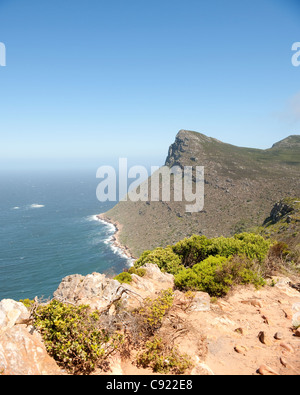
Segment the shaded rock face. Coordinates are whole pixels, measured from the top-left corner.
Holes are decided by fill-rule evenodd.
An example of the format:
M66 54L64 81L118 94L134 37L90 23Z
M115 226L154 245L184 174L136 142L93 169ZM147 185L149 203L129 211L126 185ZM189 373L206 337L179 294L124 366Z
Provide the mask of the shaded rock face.
M39 334L33 327L22 324L23 320L29 319L29 312L23 304L9 299L5 299L0 302L0 374L5 375L58 375L62 373L53 359L48 355L45 347Z
M271 221L274 224L281 220L282 218L292 212L293 212L293 208L289 205L281 201L276 203L271 211L270 216L265 222Z

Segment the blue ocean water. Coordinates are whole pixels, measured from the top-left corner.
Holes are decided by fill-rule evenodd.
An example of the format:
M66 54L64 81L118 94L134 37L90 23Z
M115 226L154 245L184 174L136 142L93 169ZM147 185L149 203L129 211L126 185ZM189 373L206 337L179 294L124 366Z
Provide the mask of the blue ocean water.
M113 207L115 202L100 203L96 197L96 189L98 182L94 171L76 172L39 172L17 174L13 173L0 175L0 299L9 298L17 300L27 298L42 297L49 298L57 288L63 277L73 274L79 274L86 275L93 272L99 272L111 275L117 274L130 264L121 251L112 248L110 239L114 232L113 226L97 221L95 215L104 212Z

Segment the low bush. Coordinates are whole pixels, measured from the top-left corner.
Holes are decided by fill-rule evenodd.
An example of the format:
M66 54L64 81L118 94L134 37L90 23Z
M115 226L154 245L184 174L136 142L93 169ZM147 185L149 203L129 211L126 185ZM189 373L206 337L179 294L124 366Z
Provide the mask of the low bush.
M168 290L162 291L158 297L154 299L148 298L144 301L143 306L135 312L135 315L140 318L141 326L141 333L147 336L152 335L161 327L163 318L167 313L172 306L174 298L173 290L169 289Z
M146 250L135 263L135 268L138 268L142 266L147 263L155 264L159 267L162 272L167 272L172 274L176 274L179 270L183 268L183 266L181 262L181 258L174 252L171 246L165 248L159 247L152 251Z
M135 274L141 277L144 277L146 273L146 269L142 268L141 267L137 268L133 266L134 267L131 267L128 271L129 274Z
M209 239L204 236L199 236L195 235L187 239L185 239L177 243L173 246L173 250L181 259L181 263L186 267L190 267L204 260L210 256L216 256L229 257L235 255L245 256L250 259L259 261L261 264L267 256L271 243L270 241L264 239L262 236L250 233L242 233L229 238L221 237Z
M232 286L238 284L247 284L251 283L258 287L264 285L265 283L263 279L252 267L252 262L248 259L243 259L237 256L228 258L220 256L210 256L201 262L195 265L191 268L184 269L175 276L175 286L179 289L185 291L191 290L207 292L211 297L221 297L227 294Z
M161 338L154 337L154 339L147 342L146 341L145 350L137 354L137 367L150 368L156 373L167 374L171 373L176 374L184 374L187 369L192 367L193 365L190 358L187 354L183 354L179 352L177 347L170 348L163 342Z
M114 279L120 282L121 284L124 283L130 284L132 281L132 277L130 273L128 272L121 272L121 273L114 277Z
M109 355L116 351L123 341L123 336L117 333L109 335L106 329L101 328L99 312L90 313L89 306L85 305L77 306L69 305L53 300L48 304L39 306L34 317L34 324L41 334L48 352L57 362L61 366L73 374L88 374L95 369L96 366L101 366L105 361Z

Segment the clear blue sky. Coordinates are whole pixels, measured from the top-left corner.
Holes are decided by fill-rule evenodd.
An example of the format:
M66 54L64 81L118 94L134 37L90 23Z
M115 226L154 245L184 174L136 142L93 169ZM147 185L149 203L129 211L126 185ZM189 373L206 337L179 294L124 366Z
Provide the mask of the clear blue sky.
M292 44L300 40L300 5L298 0L109 0L0 0L0 41L7 46L7 66L0 69L0 165L26 166L30 164L53 165L93 163L101 165L110 158L127 157L135 161L150 161L154 165L163 164L168 149L179 129L195 130L235 145L262 148L268 148L275 142L292 134L300 134L300 68L291 65Z

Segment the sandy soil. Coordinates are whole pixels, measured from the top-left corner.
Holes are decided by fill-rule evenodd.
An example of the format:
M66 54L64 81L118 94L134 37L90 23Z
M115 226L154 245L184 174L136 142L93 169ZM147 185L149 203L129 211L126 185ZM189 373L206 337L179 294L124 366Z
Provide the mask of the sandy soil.
M158 335L171 342L175 339L174 343L179 346L181 352L185 352L192 356L196 362L196 366L186 374L199 375L294 375L300 375L300 337L296 336L292 323L293 317L300 309L300 293L287 285L285 280L279 280L283 282L274 287L267 286L258 291L251 286L237 288L224 299L211 304L211 310L206 312L185 312L175 303ZM112 374L134 375L143 374L153 374L150 370L139 369L129 360L124 361L116 360L112 367Z

